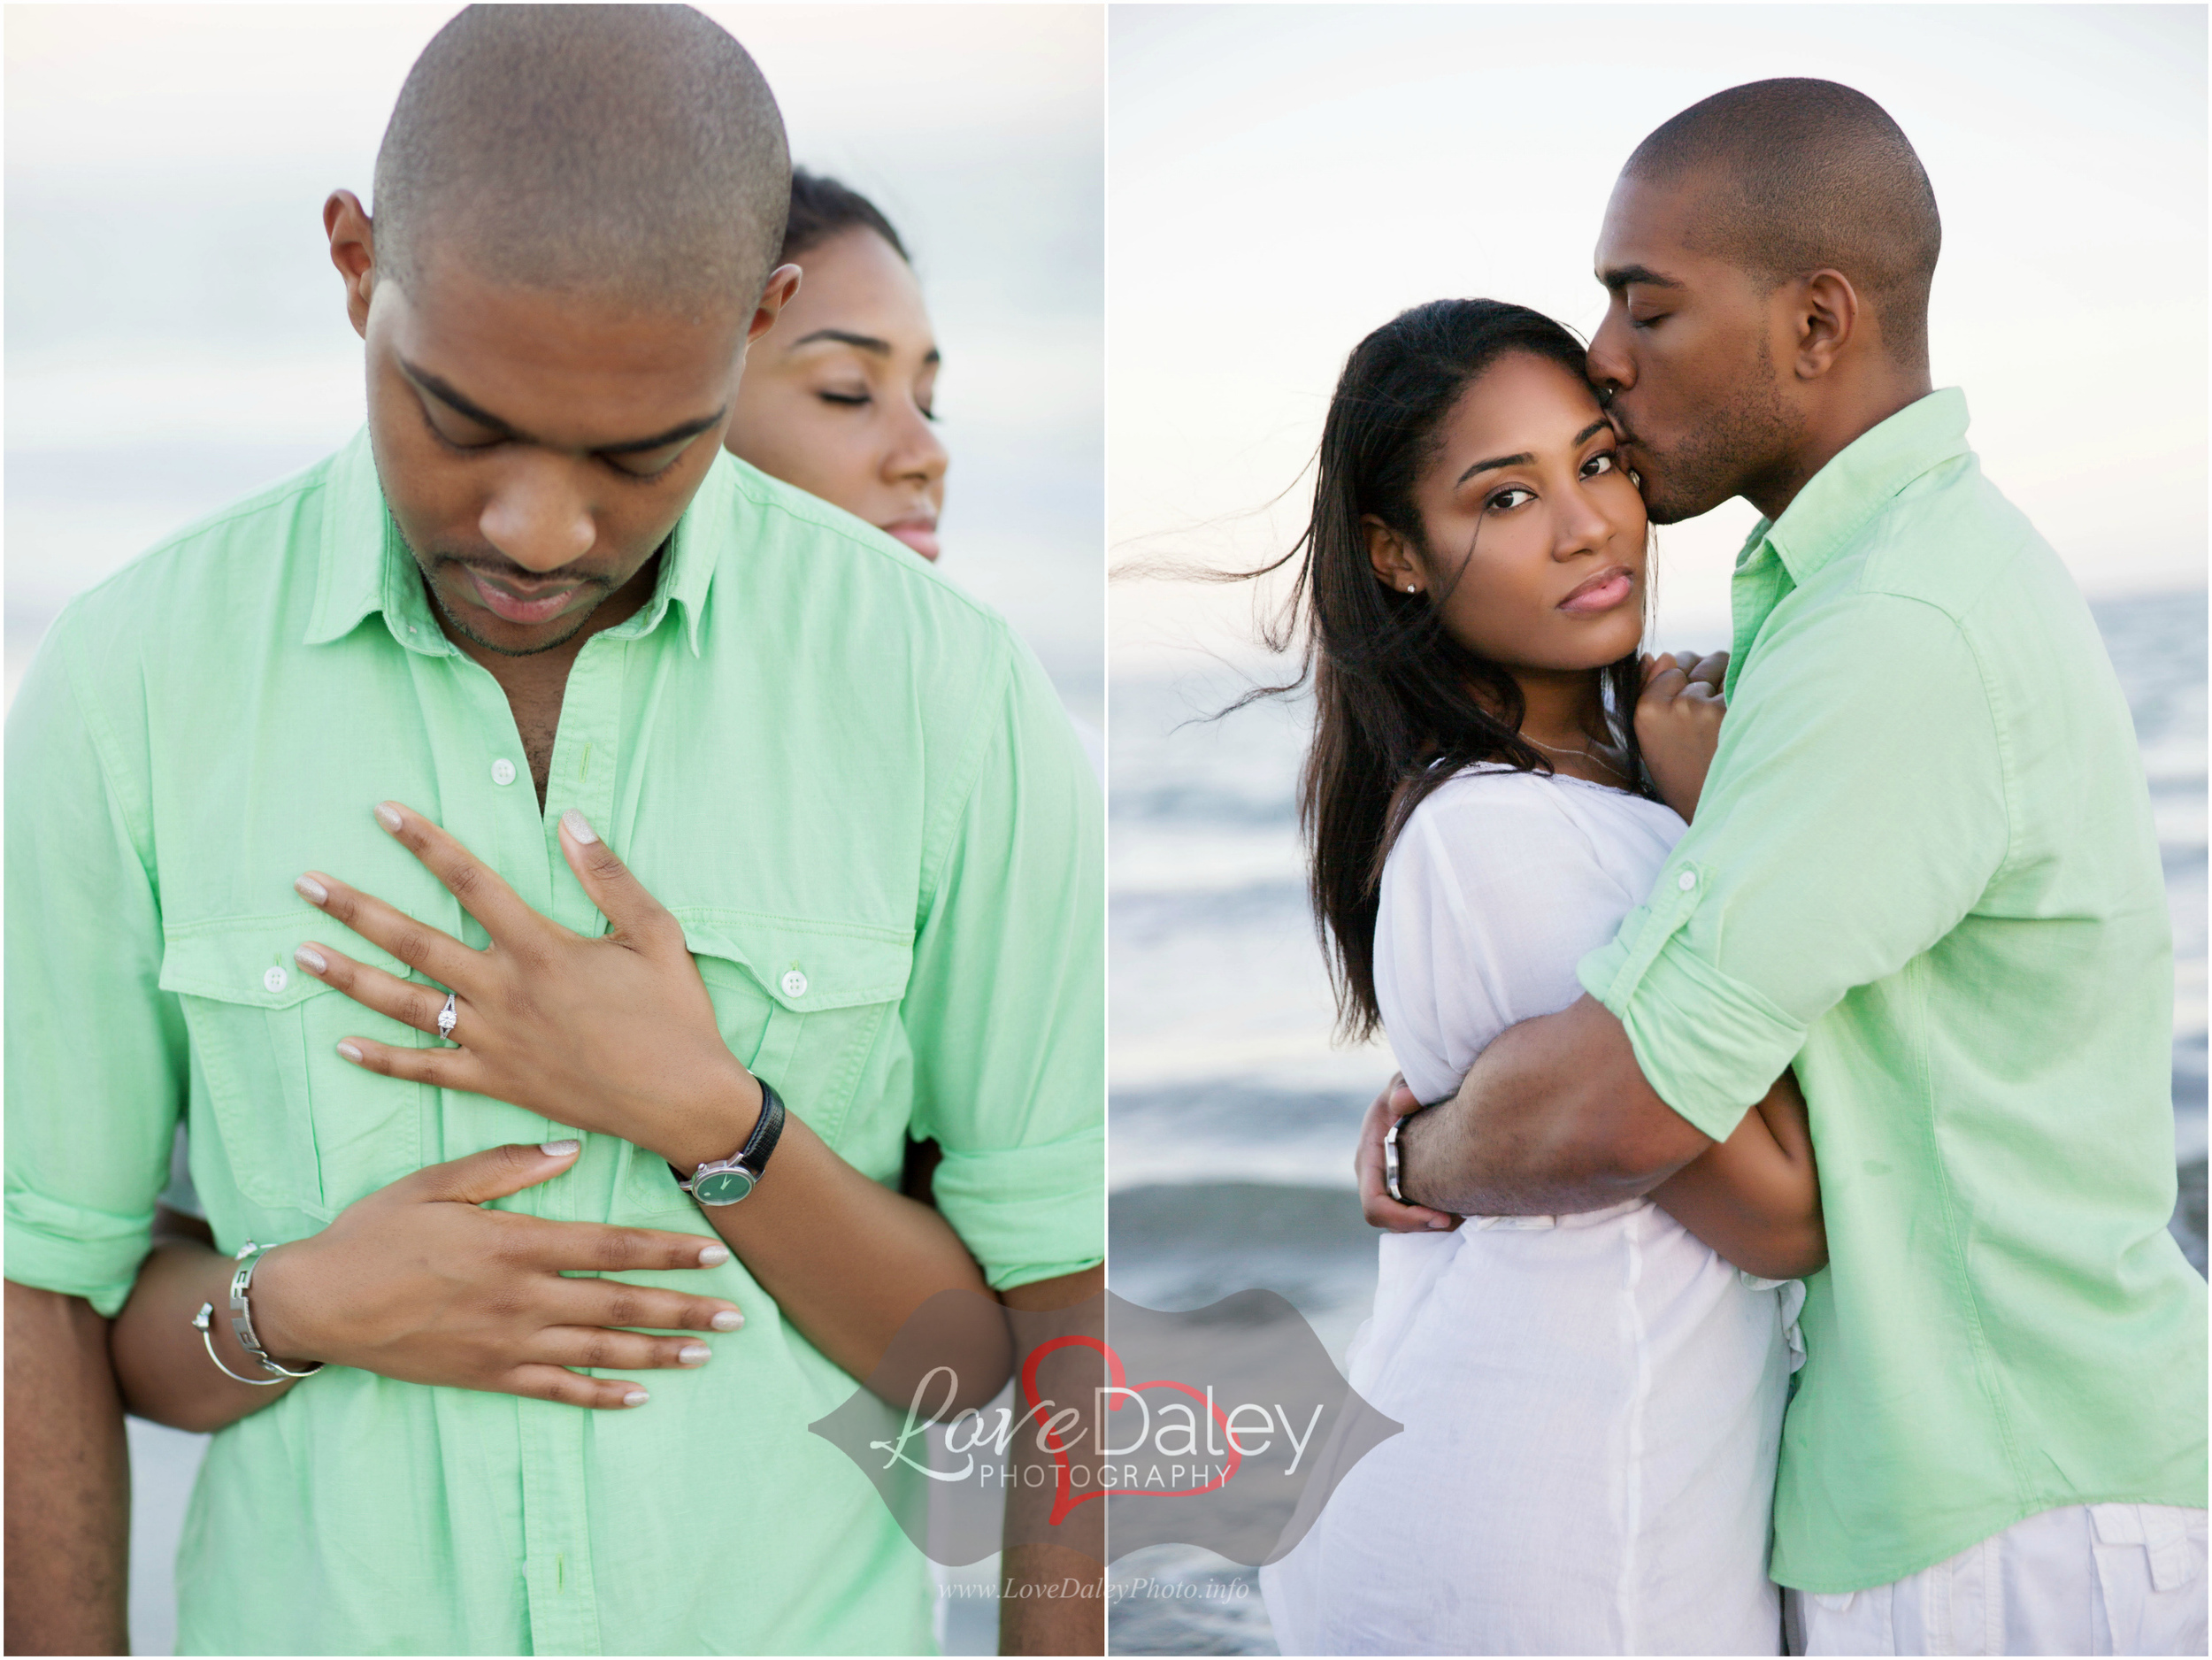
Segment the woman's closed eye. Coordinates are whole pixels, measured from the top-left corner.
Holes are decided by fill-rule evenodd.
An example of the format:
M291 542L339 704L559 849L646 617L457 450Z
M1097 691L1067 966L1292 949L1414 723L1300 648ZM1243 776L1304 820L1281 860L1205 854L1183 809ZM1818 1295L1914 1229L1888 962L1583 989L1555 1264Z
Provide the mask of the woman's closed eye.
M874 402L872 395L865 390L849 392L821 390L815 395L823 401L843 407L865 407ZM917 400L916 408L924 419L934 423L940 419L930 403Z

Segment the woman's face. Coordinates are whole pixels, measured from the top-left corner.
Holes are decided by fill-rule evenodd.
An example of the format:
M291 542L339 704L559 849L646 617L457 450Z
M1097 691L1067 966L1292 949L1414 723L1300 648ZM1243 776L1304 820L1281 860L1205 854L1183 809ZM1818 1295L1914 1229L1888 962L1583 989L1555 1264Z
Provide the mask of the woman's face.
M1425 555L1371 516L1366 520L1371 561L1378 577L1403 593L1410 584L1440 603L1444 628L1460 644L1508 668L1563 671L1600 667L1633 651L1640 640L1645 595L1647 518L1643 503L1618 454L1617 439L1586 380L1551 360L1518 351L1499 360L1471 384L1440 429L1440 447L1414 493L1428 549Z
M949 457L932 429L934 386L940 358L913 271L882 237L859 227L841 233L795 257L804 274L798 293L749 354L726 439L726 449L741 458L883 529L932 561L938 557L937 526Z

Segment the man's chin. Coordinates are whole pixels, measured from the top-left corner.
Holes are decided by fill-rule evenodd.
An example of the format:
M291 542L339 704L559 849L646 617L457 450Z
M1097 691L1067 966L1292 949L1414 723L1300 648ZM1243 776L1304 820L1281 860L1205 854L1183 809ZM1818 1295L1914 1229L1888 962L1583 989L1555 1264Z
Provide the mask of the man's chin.
M605 596L602 593L593 604L530 626L510 623L480 608L456 606L431 583L429 588L449 627L472 643L497 655L518 657L538 655L565 644L581 630Z
M1653 526L1669 526L1702 516L1723 504L1732 492L1716 493L1712 488L1683 488L1647 472L1642 479L1647 516Z

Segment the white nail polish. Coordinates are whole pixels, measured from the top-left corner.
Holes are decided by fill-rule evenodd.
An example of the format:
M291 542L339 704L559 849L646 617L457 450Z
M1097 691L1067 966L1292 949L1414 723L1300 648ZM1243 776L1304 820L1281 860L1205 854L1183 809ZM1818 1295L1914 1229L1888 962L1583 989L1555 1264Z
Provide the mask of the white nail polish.
M327 970L327 963L321 954L307 945L303 944L295 949L296 961L314 972L322 973Z
M730 1253L723 1245L714 1244L702 1248L697 1259L701 1266L710 1266L718 1265L729 1260Z
M541 1143L541 1151L549 1157L567 1157L578 1151L580 1142L573 1138Z
M686 1344L679 1352L678 1358L682 1364L692 1366L703 1364L710 1357L711 1350L706 1345L696 1343Z
M646 1403L650 1398L649 1394L642 1390L634 1390L625 1395L624 1404L628 1407L636 1407Z
M375 815L380 823L388 830L396 832L401 828L403 821L399 810L389 803L379 803L375 811Z
M578 810L572 808L562 813L561 822L577 842L588 845L596 843L599 838Z
M326 903L328 897L327 891L322 884L307 875L303 875L295 881L296 890L311 902L319 904Z
M744 1320L742 1314L735 1310L724 1310L715 1313L710 1321L711 1328L719 1331L733 1331L742 1326Z
M340 1055L350 1061L359 1063L363 1058L363 1053L357 1047L349 1041L342 1041L337 1046L337 1050Z

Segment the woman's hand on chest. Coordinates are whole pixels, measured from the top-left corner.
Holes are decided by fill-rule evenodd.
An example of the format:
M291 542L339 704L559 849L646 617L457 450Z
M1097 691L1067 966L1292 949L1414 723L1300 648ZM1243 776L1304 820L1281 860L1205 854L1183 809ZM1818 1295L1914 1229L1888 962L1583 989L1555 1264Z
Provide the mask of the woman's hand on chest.
M394 803L378 808L378 820L427 867L488 933L491 944L480 951L331 876L311 871L296 885L311 903L426 977L411 981L358 963L318 941L300 948L301 967L355 1001L426 1033L436 1033L450 1000L449 1047L405 1049L353 1036L339 1045L342 1057L373 1072L503 1100L560 1124L621 1137L685 1169L731 1154L749 1135L762 1101L759 1086L726 1046L680 924L572 811L561 819L560 845L581 887L611 924L604 936L588 938L534 911L500 876L433 822Z

